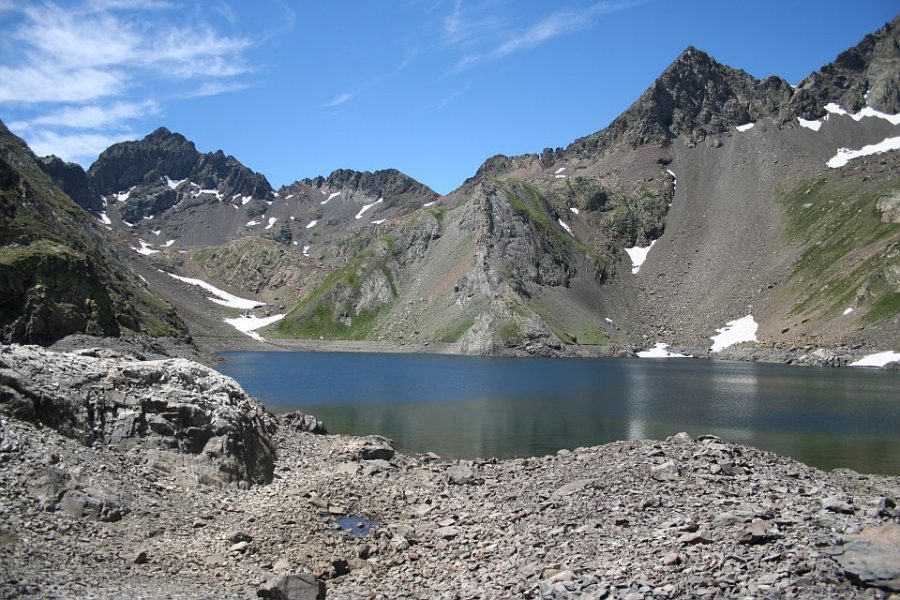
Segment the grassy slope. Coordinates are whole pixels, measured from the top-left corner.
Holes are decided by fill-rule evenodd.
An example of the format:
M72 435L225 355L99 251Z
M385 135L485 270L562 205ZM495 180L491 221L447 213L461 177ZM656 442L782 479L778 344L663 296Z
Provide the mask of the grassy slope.
M797 300L790 314L812 318L828 318L851 306L865 310L863 321L871 325L900 316L900 295L890 283L887 269L900 263L900 225L881 222L881 214L875 207L877 200L886 194L900 188L900 176L894 175L885 179L841 178L835 174L804 182L781 193L779 199L785 209L788 237L804 249L791 275L790 281L797 293Z

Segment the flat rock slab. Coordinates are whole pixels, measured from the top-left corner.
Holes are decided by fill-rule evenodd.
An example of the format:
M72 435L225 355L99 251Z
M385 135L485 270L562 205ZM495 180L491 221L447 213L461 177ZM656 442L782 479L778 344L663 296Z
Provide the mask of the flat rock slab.
M843 553L835 557L838 563L851 578L865 585L887 589L900 592L900 525L889 524L883 526L865 528L860 534L845 541L843 545Z
M274 577L261 586L257 591L257 597L275 600L325 600L326 596L325 583L308 574L290 574Z

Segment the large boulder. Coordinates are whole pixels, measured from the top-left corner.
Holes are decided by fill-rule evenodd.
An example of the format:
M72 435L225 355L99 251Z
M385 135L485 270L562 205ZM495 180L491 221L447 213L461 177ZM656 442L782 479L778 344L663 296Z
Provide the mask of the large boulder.
M92 356L52 352L36 346L0 346L0 412L45 425L88 445L101 444L126 450L136 446L154 450L151 454L156 462L186 466L198 482L215 484L234 483L268 483L273 478L274 448L271 437L276 428L276 420L232 379L200 364L184 359L137 361L129 358Z

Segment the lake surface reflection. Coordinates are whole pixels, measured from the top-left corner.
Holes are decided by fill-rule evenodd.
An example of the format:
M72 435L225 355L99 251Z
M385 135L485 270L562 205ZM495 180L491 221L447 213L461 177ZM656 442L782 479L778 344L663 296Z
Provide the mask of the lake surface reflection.
M409 453L433 451L446 458L538 456L558 450L628 439L663 438L683 430L695 435L707 433L785 454L822 469L848 467L859 471L900 474L900 377L896 373L699 360L503 358L417 355L327 353L229 352L220 368L273 411L303 410L323 420L331 433L380 434L394 439L399 450Z

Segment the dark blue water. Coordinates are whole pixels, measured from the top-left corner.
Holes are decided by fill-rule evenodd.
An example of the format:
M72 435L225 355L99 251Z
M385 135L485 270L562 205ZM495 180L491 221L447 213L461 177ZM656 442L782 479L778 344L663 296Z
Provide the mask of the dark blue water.
M788 455L819 468L849 467L859 471L900 474L900 376L896 373L851 369L808 368L702 360L495 358L426 355L253 352L229 352L220 368L275 412L302 410L323 420L331 433L378 434L394 439L399 449L407 453L432 451L448 458L531 456L624 439L663 438L683 430L695 435L707 433Z

